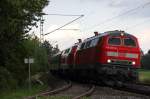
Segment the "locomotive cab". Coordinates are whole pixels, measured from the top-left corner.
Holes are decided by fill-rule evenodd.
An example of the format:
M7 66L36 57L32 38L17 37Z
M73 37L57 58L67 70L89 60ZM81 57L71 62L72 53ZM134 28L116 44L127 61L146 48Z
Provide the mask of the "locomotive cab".
M117 33L112 35L107 36L106 45L105 52L106 50L105 56L106 54L106 60L105 60L108 64L125 65L130 66L134 68L139 68L140 66L140 50L137 39L135 37L128 34L126 34L122 32L121 33Z
M106 72L106 74L111 75L118 75L115 77L122 76L116 79L129 79L133 81L137 81L138 77L138 75L136 69L140 68L140 57L141 57L139 44L138 43L137 38L132 35L125 33L122 31L113 31L113 33L109 32L107 34L104 38L103 50L101 52L103 58L100 58L101 66L102 67L100 72Z

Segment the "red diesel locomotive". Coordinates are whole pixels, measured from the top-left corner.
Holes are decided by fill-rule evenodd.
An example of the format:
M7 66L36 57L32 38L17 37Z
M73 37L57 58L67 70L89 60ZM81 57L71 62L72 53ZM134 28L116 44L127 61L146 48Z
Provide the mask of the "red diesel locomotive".
M101 80L99 79L106 81L112 80L117 82L128 81L136 81L138 77L136 70L136 69L140 68L140 63L141 53L137 38L134 36L123 31L120 31L116 30L114 31L108 31L104 33L98 34L96 31L94 36L86 39L82 42L77 43L71 47L63 51L59 54L56 56L60 58L57 58L59 64L54 66L54 68L50 70L55 73L58 72L62 74L72 75L72 77L78 77L92 79L97 80Z

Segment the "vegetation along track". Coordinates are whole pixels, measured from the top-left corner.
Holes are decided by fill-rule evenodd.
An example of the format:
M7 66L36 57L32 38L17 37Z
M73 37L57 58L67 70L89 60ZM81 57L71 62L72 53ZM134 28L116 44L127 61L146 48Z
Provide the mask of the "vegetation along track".
M60 92L68 89L72 86L71 80L70 82L69 80L68 84L56 89L48 91L43 92L34 96L30 96L23 99L37 99L37 97L44 96L52 95Z

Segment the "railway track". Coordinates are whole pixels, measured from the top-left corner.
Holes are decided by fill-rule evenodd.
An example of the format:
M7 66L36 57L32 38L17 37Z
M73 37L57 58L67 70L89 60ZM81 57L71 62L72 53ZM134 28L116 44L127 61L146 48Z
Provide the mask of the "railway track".
M91 81L90 83L94 85L103 86L109 87L115 89L122 91L130 92L133 93L143 95L150 96L150 84L138 83L122 83L122 86L113 86L113 87L109 85L105 85L107 84L97 82Z
M146 83L135 83L138 85L150 86L150 84Z
M111 97L115 99L116 98L120 99L125 98L132 98L130 99L134 98L133 99L137 97L139 98L137 99L149 99L150 97L149 98L150 94L150 86L141 85L140 83L140 85L134 84L129 84L125 83L123 87L120 87L119 91L118 88L114 87L116 88L109 88L111 87L106 88L106 93L104 92L105 93L104 95L102 94L101 95L97 94L98 97L93 99L99 99L101 97L108 98L112 98ZM91 99L94 97L95 97L95 91L99 91L101 93L104 93L100 91L104 91L105 90L105 88L103 85L104 89L103 87L102 90L99 90L96 88L100 86L95 86L95 84L93 84L92 87L91 87L86 91L83 93L72 98L70 99L82 99L80 98L88 96L92 98ZM108 93L109 95L110 96L106 97L107 95ZM115 94L116 94L116 96L112 96ZM114 92L111 92L112 91ZM120 95L122 96L119 96Z
M90 96L94 91L95 87L93 84L92 87L88 90L81 94L72 98L73 99L79 99L86 96Z
M79 99L83 97L91 96L94 94L92 94L95 90L95 88L96 90L95 85L101 86L105 87L103 86L105 85L101 85L94 83L89 84L91 85L81 84L72 84L70 80L67 84L59 88L52 90L48 90L46 91L33 96L30 96L23 99L38 99L40 97L46 96L44 97L51 96L67 96L71 95L69 99ZM143 84L139 84L123 83L123 86L121 87L111 87L112 88L117 90L129 92L129 93L131 92L132 93L139 94L143 95L150 96L150 86ZM106 87L110 87L106 85L104 86ZM77 86L79 87L74 87ZM87 87L82 87L85 86ZM88 86L88 90L87 88ZM82 92L81 90L82 88ZM76 92L77 90L77 94Z
M100 83L94 82L94 84L100 86L104 86L108 87L122 91L131 92L132 93L139 94L143 95L150 96L150 85L149 84L137 83L122 83L122 86L111 86L106 84L102 84Z
M59 92L61 94L63 92L70 90L77 90L79 94L74 96L74 95L69 98L72 99L79 99L83 97L89 96L94 92L95 86L93 85L86 85L87 86L85 87L82 87L85 85L82 84L72 84L70 80L68 83L68 84L56 89L52 90L49 91L49 90L46 91L33 96L30 96L23 99L38 99L40 97L55 96L59 95ZM78 91L77 89L73 88L72 87L72 86L76 87L75 86L81 87L82 91ZM91 86L87 89L86 90L84 89L86 91L83 92L83 88L86 88L88 86ZM66 93L62 94L65 95L69 95Z
M134 84L128 83L124 83L123 85L123 89L126 91L133 92L139 94L147 95L150 96L150 86L149 86L146 84Z
M23 99L37 99L38 97L51 95L56 94L60 92L68 89L71 88L72 84L70 80L68 83L68 84L56 89L48 91L43 92L33 96L30 96Z

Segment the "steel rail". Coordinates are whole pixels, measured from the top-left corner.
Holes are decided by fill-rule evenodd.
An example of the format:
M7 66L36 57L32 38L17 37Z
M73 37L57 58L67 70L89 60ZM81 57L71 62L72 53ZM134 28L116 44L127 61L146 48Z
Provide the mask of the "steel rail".
M92 87L87 91L77 96L72 98L73 99L80 99L80 98L85 96L89 96L94 92L95 88L95 86L93 84Z
M52 95L60 92L68 89L73 86L72 85L71 81L70 80L69 83L66 85L56 89L49 91L44 92L33 96L30 96L23 99L37 99L37 97L44 96Z
M124 83L123 86L125 87L122 87L126 89L124 90L128 90L127 91L139 94L142 94L150 96L150 86L148 86L144 84L134 84L128 83Z

